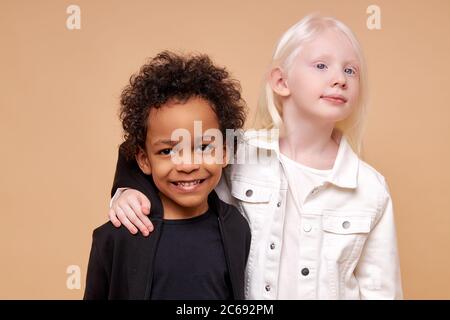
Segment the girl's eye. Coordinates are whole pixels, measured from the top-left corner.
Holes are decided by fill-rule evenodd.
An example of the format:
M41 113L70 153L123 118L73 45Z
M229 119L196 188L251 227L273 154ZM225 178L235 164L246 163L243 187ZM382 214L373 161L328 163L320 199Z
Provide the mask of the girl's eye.
M352 68L346 68L345 67L344 72L350 75L355 75L356 73L356 71Z
M321 69L322 70L327 68L327 66L323 63L318 63L317 65L316 63L316 68Z
M164 155L170 155L172 153L172 149L171 148L167 148L167 149L160 150L159 153L159 154Z

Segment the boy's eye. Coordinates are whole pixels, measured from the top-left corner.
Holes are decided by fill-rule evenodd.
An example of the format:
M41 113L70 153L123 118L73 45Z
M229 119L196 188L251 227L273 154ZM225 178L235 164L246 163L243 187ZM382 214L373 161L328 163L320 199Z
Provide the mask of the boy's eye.
M202 144L202 145L198 147L198 150L202 152L207 152L213 149L213 145L211 144Z
M317 65L316 63L316 68L321 69L322 70L327 68L327 66L323 63L318 63Z
M172 153L172 149L171 148L167 148L167 149L160 150L159 153L159 154L164 155L170 155Z
M350 75L355 75L356 73L356 71L352 68L346 68L345 67L344 72Z

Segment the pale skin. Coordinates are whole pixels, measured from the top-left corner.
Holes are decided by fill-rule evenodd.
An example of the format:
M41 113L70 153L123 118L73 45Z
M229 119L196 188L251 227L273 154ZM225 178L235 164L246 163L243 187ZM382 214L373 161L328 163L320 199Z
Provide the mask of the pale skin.
M281 67L274 68L269 74L269 83L273 91L282 99L282 118L286 134L279 140L281 153L301 164L318 169L331 169L335 161L339 145L335 138L334 131L336 123L349 117L358 101L360 88L359 83L359 73L360 67L357 55L349 39L342 33L333 29L327 29L312 40L304 45L287 70ZM128 189L114 202L109 212L110 221L117 227L122 223L134 234L140 231L146 236L152 231L153 227L148 217L150 202L140 191Z

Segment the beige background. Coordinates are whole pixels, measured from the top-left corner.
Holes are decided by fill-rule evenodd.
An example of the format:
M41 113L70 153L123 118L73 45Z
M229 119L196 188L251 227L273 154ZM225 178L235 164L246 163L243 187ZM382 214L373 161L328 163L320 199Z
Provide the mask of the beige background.
M0 133L1 145L0 212L1 234L0 299L78 299L82 297L92 229L106 221L110 190L121 134L120 124L117 117L118 97L129 77L150 56L164 49L181 49L209 53L217 63L227 66L242 83L244 95L250 107L254 107L261 79L276 41L287 28L305 15L313 11L335 16L350 26L361 40L368 60L372 103L365 140L365 159L387 177L394 198L405 296L409 299L450 299L450 170L449 127L450 113L450 40L450 1L427 0L387 1L343 0L339 1L297 0L247 1L238 0L138 1L75 1L81 8L81 30L70 31L66 27L66 9L72 1L32 1L0 0ZM366 26L366 8L372 4L380 5L382 15L382 30L369 31ZM81 269L81 289L69 290L66 286L66 267L77 264Z

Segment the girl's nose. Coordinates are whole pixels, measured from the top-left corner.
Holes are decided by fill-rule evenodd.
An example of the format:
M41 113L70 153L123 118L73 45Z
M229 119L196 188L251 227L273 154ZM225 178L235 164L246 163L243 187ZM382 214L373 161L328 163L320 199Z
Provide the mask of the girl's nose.
M335 71L334 77L332 82L332 86L334 87L338 86L342 88L346 88L347 83L347 79L343 71L338 71L336 73Z

